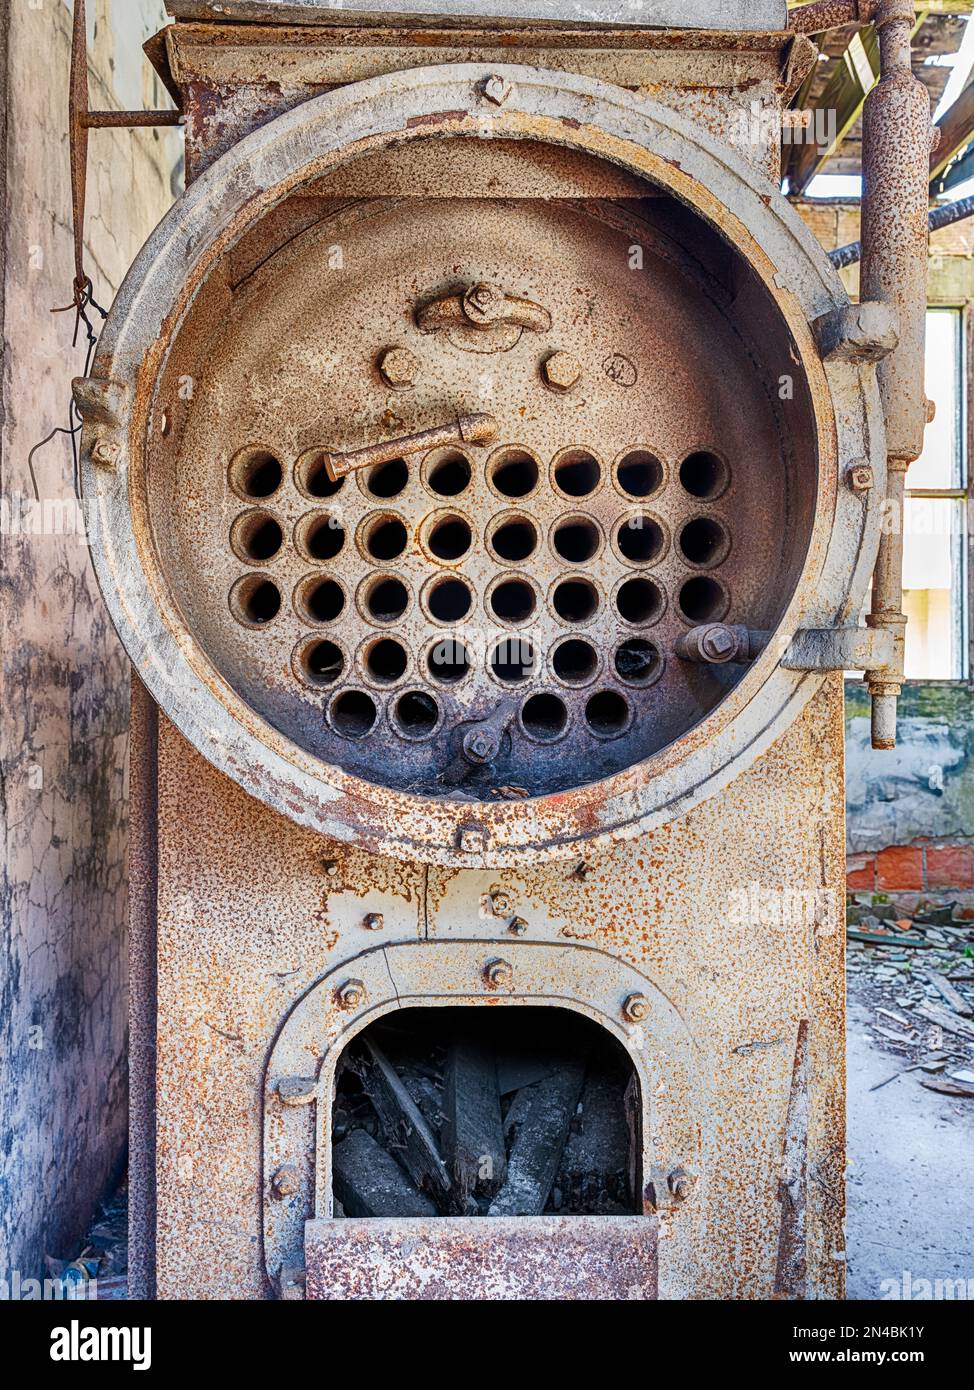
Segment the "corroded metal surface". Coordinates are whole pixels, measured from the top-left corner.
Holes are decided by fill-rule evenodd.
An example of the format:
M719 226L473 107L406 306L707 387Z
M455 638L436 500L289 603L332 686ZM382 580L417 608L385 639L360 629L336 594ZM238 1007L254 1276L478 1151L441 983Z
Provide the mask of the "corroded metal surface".
M365 18L401 25L428 23L431 17L467 24L473 19L521 23L532 20L550 23L597 25L631 23L638 26L737 31L785 28L786 0L639 0L638 5L629 0L518 0L421 0L417 5L396 0L358 0L338 6L331 0L293 0L270 4L265 0L167 0L166 11L178 18L204 18L287 23L355 24Z
M780 624L787 634L802 625L826 626L858 608L879 523L878 502L838 487L840 461L875 450L881 437L870 364L820 363L807 323L845 302L839 284L776 193L733 157L663 109L581 78L511 67L490 74L473 65L394 76L308 102L247 139L192 187L181 207L146 248L108 326L95 372L132 382L113 424L110 386L100 416L88 394L84 479L117 543L95 557L101 575L117 621L149 684L187 735L256 794L320 831L390 852L467 864L571 854L578 840L636 833L723 785L743 763L768 745L815 689L816 679L782 671L774 642L709 716L629 773L592 764L597 779L564 795L517 802L434 800L384 787L322 761L255 710L208 656L174 598L172 565L158 569L156 546L147 544L154 518L166 518L172 504L146 493L145 465L152 456L151 478L162 479L192 416L178 395L179 379L196 368L192 335L157 335L190 293L198 294L226 249L283 197L323 176L332 159L346 157L356 137L371 146L436 134L542 138L611 157L655 179L731 237L755 274L740 281L736 302L741 313L762 321L769 292L774 308L767 322L790 334L801 370L784 417L807 421L795 433L808 438L807 410L815 412L819 471L815 509L790 554L805 565ZM484 83L493 74L511 83L515 93L499 107L484 99ZM99 465L94 455L107 443L120 448L117 467ZM312 130L317 154L307 157ZM249 191L241 204L239 178Z
M375 200L335 211L297 237L285 221L229 309L219 295L211 319L200 301L182 335L203 355L191 409L181 409L151 471L148 500L158 547L182 614L212 663L252 709L314 756L384 786L436 796L490 799L492 788L514 785L532 795L573 789L641 761L696 725L747 673L746 662L704 671L680 660L674 647L693 621L722 618L770 631L779 621L805 551L813 505L812 422L800 388L790 409L771 410L769 383L789 348L744 290L751 321L718 307L726 293L723 246L700 234L684 251L666 231L672 209L655 199L645 220L605 208L457 199ZM515 707L495 755L455 777L445 777L469 732L505 698ZM461 294L442 295L444 267L464 266L466 296L486 279L509 289L487 324L472 319ZM566 391L553 390L544 371L554 353L571 347L580 378ZM389 388L380 367L391 352L408 352L415 380ZM463 424L481 401L490 407L490 433ZM284 388L268 393L247 390L262 374ZM460 429L435 432L430 426L461 411ZM338 276L328 270L337 245L349 262Z
M530 1218L444 1219L313 1220L306 1227L307 1297L313 1300L453 1301L558 1300L639 1301L656 1298L656 1219L649 1217L541 1217Z
M643 1044L653 1070L641 1089L649 1117L650 1164L688 1167L699 1178L688 1201L661 1213L660 1298L766 1298L774 1292L782 1208L781 1185L799 1026L808 1019L807 1202L805 1241L808 1297L839 1297L842 1288L843 1026L841 907L844 866L842 815L842 680L835 675L781 740L725 791L650 836L577 861L480 872L436 869L371 857L278 817L205 763L164 718L160 724L159 1005L158 1069L159 1297L267 1297L273 1289L263 1264L302 1262L304 1220L330 1214L326 1181L318 1201L311 1176L296 1197L264 1201L274 1171L263 1147L273 1141L275 1164L325 1162L328 1105L283 1106L268 1085L268 1045L308 1001L298 1032L310 1050L288 1064L323 1083L342 1045L380 1009L397 1008L388 972L362 964L415 955L418 976L395 967L395 985L409 995L463 993L443 963L467 959L465 1001L486 1008L521 1008L556 993L582 1000L635 1058ZM562 963L506 1004L482 985L478 970L491 957L511 960L522 945ZM313 1001L331 999L320 983L354 976L372 987L373 1002L351 1017L329 1005L315 1016ZM634 988L650 997L657 1048L617 1012ZM487 910L493 893L505 895L512 919ZM384 915L381 932L362 926L371 911ZM438 943L454 955L425 951ZM601 961L593 978L582 966Z
M180 91L187 110L186 142L188 175L200 172L241 138L299 102L343 84L430 65L478 60L493 71L499 65L515 63L581 74L610 82L674 108L778 181L782 143L773 137L780 113L815 64L815 45L803 36L679 31L601 30L597 33L552 27L508 29L501 44L495 31L467 26L460 41L455 30L428 27L412 32L391 27L333 30L257 24L195 24L188 21L163 30L167 61L159 67L164 79ZM385 178L377 185L387 192L397 191ZM555 196L568 196L568 183L554 190Z
M421 36L450 66L419 71L402 34L341 30L341 42L263 25L177 25L167 48L189 112L188 146L194 170L266 121L205 173L135 267L86 392L85 477L113 543L95 558L132 652L162 705L159 781L158 1282L160 1297L298 1297L338 1296L455 1295L460 1279L492 1267L486 1297L510 1293L511 1250L535 1246L530 1222L433 1223L413 1250L385 1223L332 1220L332 1094L345 1047L378 1017L403 1023L410 1007L573 1010L605 1028L627 1052L637 1083L639 1215L625 1222L646 1255L620 1280L630 1244L613 1253L610 1295L680 1299L839 1297L843 1288L842 677L784 669L794 631L811 629L820 668L851 645L878 539L887 460L873 363L821 355L813 327L848 304L832 272L777 193L768 145L729 148L749 101L774 111L805 50L765 36L608 35L604 45L551 31L552 71L468 59L467 37ZM507 802L422 796L396 786L389 726L365 776L339 757L327 765L269 704L290 684L297 632L368 642L358 588L379 570L356 540L374 511L401 512L413 548L384 568L410 592L407 614L377 625L419 651L432 512L468 512L480 562L458 572L490 603L496 514L520 509L545 539L535 576L545 599L559 562L548 536L567 506L606 531L596 563L669 576L686 522L713 514L731 535L715 569L731 576L731 635L753 664L716 705L685 709L682 738L605 779L591 752L565 757L568 791L529 798L511 768ZM305 494L311 451L345 451L488 409L502 428L497 441L538 459L538 489L517 500L496 493L488 449L470 448L471 484L444 498L429 489L430 459L390 495L372 491L367 471L345 482L343 548L312 566L304 517L337 501ZM289 628L271 661L227 601L240 578L279 575ZM531 1268L544 1267L549 1295L590 1296L606 1266L578 1281L580 1217L544 1225ZM490 717L438 752L445 780L520 730L518 702L499 687ZM728 487L703 500L681 492L680 467L708 424L732 436ZM652 510L669 542L658 566L623 564L610 506ZM640 333L599 353L600 308L618 336L631 320L658 320L655 389L629 414L616 405L644 377ZM647 499L624 496L615 466L631 435L662 455L664 486ZM337 566L346 616L308 622L292 601L306 575ZM563 497L551 465L579 444L603 466L601 489ZM247 512L273 512L301 564L238 554L254 537ZM240 494L258 448L281 465L281 483L264 498ZM622 1228L597 1218L582 1244L600 1261ZM672 298L618 267L635 245ZM686 636L668 576L666 614L649 632ZM688 379L687 357L711 363L710 404ZM609 628L590 631L602 674L619 638ZM179 393L184 380L217 383L195 403ZM529 61L543 50L520 34L512 53ZM342 281L326 262L335 248L350 252ZM590 576L612 602L617 573ZM305 102L315 91L359 78L362 84ZM594 198L640 199L609 210ZM718 680L708 660L693 679Z
M627 1051L638 1083L640 1150L635 1156L640 1209L653 1211L661 1174L699 1170L702 1117L710 1109L709 1081L684 1020L657 986L624 959L593 944L541 941L529 930L516 941L504 932L504 960L497 959L497 937L475 935L483 901L471 895L481 886L473 875L462 877L460 898L449 905L463 929L440 940L434 930L421 940L371 947L341 962L303 995L283 1021L265 1071L263 1168L266 1176L286 1167L297 1172L299 1183L287 1202L267 1200L264 1207L264 1256L269 1278L299 1260L304 1220L333 1214L331 1108L336 1070L345 1047L366 1027L390 1012L421 1007L572 1008L609 1031ZM282 1085L294 1076L316 1076L315 1105L297 1108L282 1102ZM357 988L350 1002L345 991L352 980Z
M153 1298L155 1250L157 951L157 897L158 769L157 765L158 709L137 677L132 677L130 714L129 781L130 807L128 849L129 906L129 1044L128 1051L129 1085L128 1104L129 1120L128 1174L130 1191L128 1285L130 1298Z
M879 0L813 0L813 3L803 5L788 16L788 27L800 33L817 34L852 23L865 24L871 22Z

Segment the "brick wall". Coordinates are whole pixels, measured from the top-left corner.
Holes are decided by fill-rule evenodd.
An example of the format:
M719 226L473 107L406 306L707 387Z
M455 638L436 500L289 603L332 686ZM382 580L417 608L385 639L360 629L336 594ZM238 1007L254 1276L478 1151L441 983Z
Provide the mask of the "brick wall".
M874 853L849 855L847 862L847 885L850 892L920 892L969 891L974 889L974 847L969 844L940 844L932 842L900 846L888 846Z

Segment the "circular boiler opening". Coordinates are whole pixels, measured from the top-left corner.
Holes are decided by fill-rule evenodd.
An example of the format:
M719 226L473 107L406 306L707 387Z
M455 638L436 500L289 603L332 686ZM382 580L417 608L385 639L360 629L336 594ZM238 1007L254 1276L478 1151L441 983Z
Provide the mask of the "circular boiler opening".
M642 1138L638 1081L630 1057L618 1041L592 1020L562 1007L401 1009L369 1026L347 1046L338 1064L331 1117L332 1172L335 1216L352 1218L465 1216L628 1215L640 1212Z
M153 435L148 504L166 578L191 634L246 707L312 758L325 784L339 773L414 796L455 800L446 773L466 728L505 699L515 711L494 765L472 770L462 789L465 800L490 802L500 788L539 799L591 788L649 763L713 713L746 668L694 670L694 699L673 648L690 625L714 618L774 631L793 596L814 518L820 424L782 311L743 258L693 212L660 189L644 202L532 203L530 219L516 200L421 196L395 208L366 196L324 229L301 236L300 200L285 203L252 242L254 273L222 319L217 281L199 326L219 324L210 359L191 362L216 388L188 401L164 448ZM328 250L354 234L379 296L406 312L412 347L432 372L441 351L451 363L446 404L407 392L390 401L356 365L382 346L328 268ZM499 244L505 251L495 290L569 332L563 313L582 283L598 283L599 295L570 324L570 349L584 370L577 390L559 394L544 383L534 332L500 322L475 328L452 322L452 300L484 275ZM402 441L415 432L447 426L459 411L490 411L497 428L486 442L463 439L411 454ZM388 445L389 457L332 485L324 460L363 443ZM229 433L219 400L250 400L245 433ZM200 501L191 517L173 516L170 498L183 492ZM344 665L324 646L288 662L313 637L340 645ZM248 584L228 612L228 594L250 572L267 582ZM439 304L436 332L420 332L419 317ZM288 364L286 394L271 365L282 351ZM777 391L783 361L794 374L786 397ZM637 243L646 259L635 275L627 256ZM444 279L442 245L460 248ZM623 342L612 335L623 318L634 330ZM179 328L184 355L192 358L191 335Z

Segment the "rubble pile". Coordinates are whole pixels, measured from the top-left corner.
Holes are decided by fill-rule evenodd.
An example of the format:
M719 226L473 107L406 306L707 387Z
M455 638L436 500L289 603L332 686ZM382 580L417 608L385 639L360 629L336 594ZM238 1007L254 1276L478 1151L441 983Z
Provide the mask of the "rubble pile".
M850 990L871 1011L870 1037L901 1063L880 1086L908 1073L928 1089L961 1100L974 1099L974 909L944 900L920 900L909 912L883 894L850 896L847 906L847 969Z

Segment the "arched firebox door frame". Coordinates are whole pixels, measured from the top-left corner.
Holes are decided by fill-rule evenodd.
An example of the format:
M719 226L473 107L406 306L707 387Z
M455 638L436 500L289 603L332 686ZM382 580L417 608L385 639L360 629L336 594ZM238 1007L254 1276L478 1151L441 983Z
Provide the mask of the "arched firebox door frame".
M335 1070L340 1056L358 1034L382 1017L402 1009L450 1007L555 1007L580 1013L604 1028L625 1050L638 1081L643 1212L648 1215L671 1203L670 1175L679 1172L700 1180L702 1140L700 1116L706 1113L705 1080L690 1030L670 999L633 966L591 946L481 940L447 941L423 940L376 947L340 962L294 1002L280 1025L264 1074L262 1194L264 1253L267 1275L275 1285L282 1269L302 1264L305 1221L333 1215L331 1171L331 1115ZM512 967L510 984L492 984L490 966L501 957ZM689 1225L698 1202L684 1203Z

